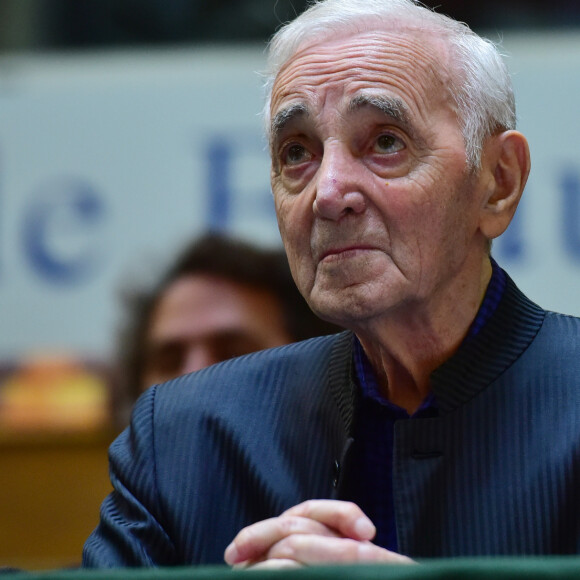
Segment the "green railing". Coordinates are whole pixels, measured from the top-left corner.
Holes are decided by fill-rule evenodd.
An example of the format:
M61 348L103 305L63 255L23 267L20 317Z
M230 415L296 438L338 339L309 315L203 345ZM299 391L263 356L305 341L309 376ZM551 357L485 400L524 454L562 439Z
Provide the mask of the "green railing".
M298 569L269 571L232 570L224 566L142 569L80 570L69 570L32 573L28 572L18 572L1 574L2 579L29 580L182 580L190 579L199 580L381 580L505 580L515 578L524 580L580 580L580 557L550 557L546 558L531 557L521 558L450 559L422 561L420 564L411 566L395 565L367 565L323 566Z

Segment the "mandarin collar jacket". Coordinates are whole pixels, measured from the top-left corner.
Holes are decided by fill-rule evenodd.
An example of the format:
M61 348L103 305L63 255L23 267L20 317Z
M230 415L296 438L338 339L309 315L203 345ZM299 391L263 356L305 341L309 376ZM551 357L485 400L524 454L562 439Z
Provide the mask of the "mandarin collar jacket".
M352 375L352 333L344 332L233 359L148 390L137 403L130 426L110 448L110 469L114 492L102 503L100 524L84 545L84 567L161 566L223 563L223 551L240 529L256 521L278 515L284 510L309 498L343 498L346 481L355 476L348 462L359 394ZM496 311L477 337L462 344L456 354L432 374L432 386L440 416L396 422L393 479L397 535L400 551L414 558L431 557L580 553L580 494L576 492L580 474L580 319L544 311L525 297L508 277L506 290Z

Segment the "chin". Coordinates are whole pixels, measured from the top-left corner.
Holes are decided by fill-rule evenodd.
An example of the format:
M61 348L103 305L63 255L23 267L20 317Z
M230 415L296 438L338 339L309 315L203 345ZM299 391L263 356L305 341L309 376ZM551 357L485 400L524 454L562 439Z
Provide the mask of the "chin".
M400 288L393 287L387 292L387 282L377 284L357 284L340 289L334 288L318 288L314 286L307 301L316 315L327 321L352 330L366 324L369 320L382 318L388 311L395 311L406 302Z
M358 326L361 322L377 314L374 308L369 308L368 302L355 302L350 300L330 299L325 300L322 297L309 303L310 307L317 316L326 321L351 330Z

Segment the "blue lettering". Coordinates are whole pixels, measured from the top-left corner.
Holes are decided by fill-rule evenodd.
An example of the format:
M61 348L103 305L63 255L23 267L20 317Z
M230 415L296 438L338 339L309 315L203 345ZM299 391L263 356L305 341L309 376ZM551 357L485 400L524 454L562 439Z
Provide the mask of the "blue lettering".
M222 231L226 230L229 224L230 218L230 206L231 194L229 185L229 179L231 171L230 165L231 155L230 146L225 139L217 138L209 144L207 152L208 181L209 203L207 220L209 228L213 230Z
M564 169L560 182L560 186L562 191L562 224L563 246L568 255L574 260L580 262L580 178L577 171L572 168Z
M74 284L86 280L94 273L98 264L101 250L98 234L106 216L105 205L102 199L92 187L82 180L62 178L41 188L36 199L24 215L22 235L25 255L34 272L51 283Z
M507 264L513 264L522 263L526 257L526 249L524 239L523 227L525 212L525 197L520 204L508 228L497 240L494 244L494 254L500 262Z
M209 197L208 203L207 226L212 230L225 231L234 227L234 222L250 215L255 219L262 216L270 222L275 223L275 210L268 179L269 160L264 150L262 141L255 132L224 136L214 136L206 146L207 190ZM244 203L234 214L235 202L244 199ZM256 182L250 185L246 182L249 176L251 182ZM263 173L264 181L260 179L262 175L260 168L264 169ZM254 166L259 170L252 173Z

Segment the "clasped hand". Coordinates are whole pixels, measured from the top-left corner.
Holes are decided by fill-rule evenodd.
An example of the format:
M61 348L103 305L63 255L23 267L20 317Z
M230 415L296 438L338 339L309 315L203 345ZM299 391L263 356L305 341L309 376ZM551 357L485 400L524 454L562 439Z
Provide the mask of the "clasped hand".
M413 561L407 557L374 545L371 541L376 532L375 526L355 503L335 500L309 500L289 509L279 516L258 522L241 530L227 548L224 557L227 564L237 567L250 568L284 568L315 564L370 562L412 563Z

